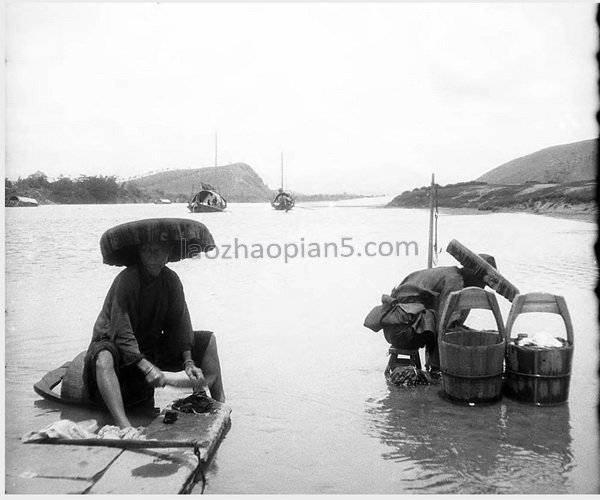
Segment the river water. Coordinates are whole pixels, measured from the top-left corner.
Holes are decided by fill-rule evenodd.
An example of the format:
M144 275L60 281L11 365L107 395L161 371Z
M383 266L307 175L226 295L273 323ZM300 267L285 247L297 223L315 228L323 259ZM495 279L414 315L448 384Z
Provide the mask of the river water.
M206 223L220 247L221 258L200 257L171 264L183 283L194 327L216 331L227 398L232 408L232 424L208 471L206 493L266 494L527 493L600 493L599 435L596 408L599 390L597 304L594 292L596 269L593 247L596 235L596 224L528 214L468 214L441 212L438 241L443 249L453 237L475 251L494 254L500 271L524 292L543 291L565 296L575 331L574 365L568 405L539 409L503 398L498 404L478 407L457 406L439 398L440 386L406 389L389 385L384 377L388 346L382 336L363 327L364 316L409 272L426 266L428 210L380 209L386 198L328 203L300 203L289 213L276 212L267 204L231 204L226 214L189 214L184 204L92 205L5 209L6 237L5 441L7 462L20 448L19 436L61 418L77 418L77 414L44 401L33 392L31 384L87 347L92 327L111 282L121 269L103 265L98 242L103 231L121 222L150 217L189 217ZM385 253L400 241L417 243L419 255L389 255L365 256L365 243ZM536 327L564 333L559 316L546 314L527 319ZM470 326L493 327L492 318L479 311ZM288 255L297 247L298 258L270 258L287 244ZM166 389L157 391L157 403L164 406L174 395ZM238 258L222 258L223 245L232 245L231 257L237 241ZM511 303L497 295L505 321ZM439 265L457 264L445 251L439 257ZM334 244L340 253L351 257L332 257Z

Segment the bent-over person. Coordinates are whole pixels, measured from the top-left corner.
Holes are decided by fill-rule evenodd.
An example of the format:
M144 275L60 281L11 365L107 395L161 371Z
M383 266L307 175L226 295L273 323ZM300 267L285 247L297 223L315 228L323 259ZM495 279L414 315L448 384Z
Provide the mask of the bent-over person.
M402 295L404 290L410 287L417 287L431 292L437 296L436 305L424 304L426 308L432 310L435 314L435 323L419 332L412 329L388 329L386 337L393 347L404 349L414 349L425 346L427 363L431 370L439 373L439 363L438 340L442 311L450 293L474 286L483 289L486 285L482 276L477 276L469 269L465 267L449 266L443 266L434 268L424 269L413 272L404 278L401 283L392 290L391 297L396 298ZM468 310L454 312L449 322L449 328L455 328L463 325L470 311ZM495 258L487 254L479 254L483 259L496 269Z

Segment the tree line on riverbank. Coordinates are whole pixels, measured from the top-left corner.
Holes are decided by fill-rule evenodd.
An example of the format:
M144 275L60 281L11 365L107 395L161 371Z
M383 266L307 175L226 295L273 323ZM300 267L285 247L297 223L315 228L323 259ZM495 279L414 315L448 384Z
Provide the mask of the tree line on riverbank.
M136 179L119 182L115 176L81 176L75 179L62 176L53 181L49 181L47 175L40 171L15 181L5 178L5 201L14 196L33 198L41 204L100 204L123 203L147 203L164 198L177 202L188 201L193 194L194 186L199 189L201 178L210 179L210 175L214 175L215 168L179 170L146 175ZM266 202L272 200L277 192L269 189L249 166L244 164L236 164L218 168L222 192L230 202ZM349 194L326 194L304 195L300 193L293 193L297 201L326 201L365 197L365 195Z
M49 181L47 175L39 171L24 178L13 181L5 178L5 200L14 195L35 198L39 203L76 204L101 204L125 202L139 202L146 201L146 195L134 184L127 182L118 182L116 176L87 176L83 175L75 179L62 176L53 181Z

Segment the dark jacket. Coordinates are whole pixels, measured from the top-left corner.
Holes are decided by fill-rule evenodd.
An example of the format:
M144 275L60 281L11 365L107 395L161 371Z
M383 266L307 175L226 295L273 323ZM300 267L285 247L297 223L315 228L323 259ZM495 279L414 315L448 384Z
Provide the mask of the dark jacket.
M181 282L176 273L166 266L157 277L150 276L139 265L131 265L118 274L110 287L103 306L94 326L91 344L103 340L110 340L117 346L123 366L138 362L143 357L156 364L160 350L167 348L172 352L180 354L192 348L193 332Z
M446 266L420 270L414 272L405 277L400 284L392 292L392 297L402 287L409 284L431 291L438 295L437 305L435 310L439 329L443 308L448 296L452 292L461 290L465 287L465 283L461 269L455 266ZM468 310L461 313L457 312L452 315L454 321L458 321L459 325L463 323L468 315Z

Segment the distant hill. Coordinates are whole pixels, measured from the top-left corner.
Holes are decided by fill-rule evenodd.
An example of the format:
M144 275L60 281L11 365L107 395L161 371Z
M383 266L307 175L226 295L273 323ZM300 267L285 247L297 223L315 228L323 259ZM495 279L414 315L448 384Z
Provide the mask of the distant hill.
M497 167L476 179L491 184L504 184L517 185L529 182L544 183L560 183L592 180L596 180L597 150L597 138L573 143L549 147L528 155L515 159Z
M596 181L597 139L550 147L511 161L491 170L474 181L437 186L437 202L439 207L476 209L490 211L527 211L537 213L551 213L567 215L582 214L597 214L596 197ZM426 186L406 191L395 197L387 206L407 208L428 208L430 201L430 186Z
M193 193L200 190L202 182L211 184L219 189L222 195L230 202L260 202L271 201L276 192L268 188L258 174L248 165L244 163L236 163L222 166L190 169L177 169L144 176L128 182L138 187L145 193L154 198L168 198L175 201L188 201Z
M130 190L143 192L146 197L150 199L167 198L173 201L184 202L189 200L192 194L200 190L202 182L212 184L230 202L271 202L278 191L268 188L258 174L248 165L244 163L236 163L228 165L213 167L171 170L148 175L126 182L125 186ZM310 201L337 200L366 197L363 195L343 193L339 194L324 194L306 195L291 191L297 201Z

